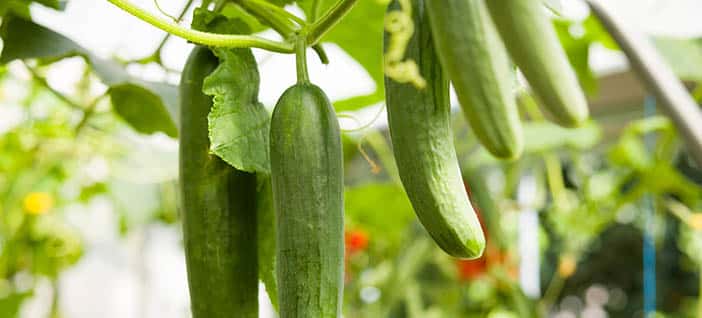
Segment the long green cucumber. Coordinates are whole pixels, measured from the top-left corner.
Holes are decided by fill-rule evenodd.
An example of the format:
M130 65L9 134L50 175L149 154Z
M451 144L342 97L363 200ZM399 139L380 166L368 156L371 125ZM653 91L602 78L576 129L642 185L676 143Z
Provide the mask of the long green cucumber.
M256 234L256 175L236 170L209 152L208 125L207 117L213 100L202 92L203 80L218 66L219 60L206 48L196 47L192 52L183 71L180 87L181 110L180 144L180 190L183 219L185 252L193 318L227 318L234 317L253 318L258 317L258 284Z
M433 239L444 251L453 256L464 258L476 258L482 254L485 244L485 238L476 215L465 192L454 146L450 112L449 83L436 54L430 27L424 4L430 0L412 0L412 19L414 26L414 32L405 52L405 58L414 60L427 84L422 90L409 83L399 83L386 76L385 82L387 110L393 149L400 177L405 190L419 219ZM388 7L388 12L395 10L399 7L397 0Z
M487 3L494 22L512 58L521 70L534 92L558 124L569 127L577 126L585 122L589 116L586 98L580 86L576 75L570 65L564 50L550 21L546 14L542 2L533 0L488 0Z
M343 165L340 131L334 110L325 94L317 87L308 83L299 83L286 90L276 104L271 123L270 145L273 197L277 221L277 270L279 310L281 318L317 318L340 317L343 289L344 244L343 237Z
M506 50L488 13L483 0L433 0L426 2L439 59L453 84L463 110L473 130L483 145L494 155L501 158L516 158L522 153L523 147L522 129L513 89L514 78L512 74L511 66Z

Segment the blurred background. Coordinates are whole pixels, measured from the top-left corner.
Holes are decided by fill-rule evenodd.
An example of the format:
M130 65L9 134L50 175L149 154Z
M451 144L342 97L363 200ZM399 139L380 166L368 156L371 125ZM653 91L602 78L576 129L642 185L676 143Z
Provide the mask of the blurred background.
M468 192L479 211L489 242L484 258L460 262L441 253L418 224L395 172L382 103L373 103L342 113L346 170L346 268L345 317L525 317L543 315L554 317L702 317L702 171L687 155L673 124L659 113L660 108L629 69L627 60L581 0L552 1L556 28L582 84L589 94L593 121L581 128L566 130L547 123L527 93L520 97L520 107L530 120L526 127L526 156L511 164L496 160L480 147L458 110L454 122L456 141ZM13 61L0 59L0 210L0 318L189 317L188 293L177 204L177 139L141 119L130 117L129 104L103 98L107 90L116 89L112 77L176 85L191 45L178 38L167 39L155 60L154 53L165 34L101 0L70 0L61 12L35 3L29 6L34 25L14 26L21 32L53 30L72 42L66 52ZM621 0L605 4L615 16L635 31L645 33L699 102L702 98L702 2L695 0ZM335 43L324 44L332 63L325 66L310 58L310 77L335 101L375 93L376 82L354 55ZM254 50L261 72L260 101L271 108L283 90L295 82L294 57ZM161 10L177 16L187 1L160 1ZM260 296L261 317L275 316L262 284ZM130 0L141 7L159 13L152 0ZM2 55L7 55L11 47L5 30ZM263 31L263 37L276 38L275 32ZM300 9L289 5L288 10L301 15ZM120 65L122 72L104 69Z

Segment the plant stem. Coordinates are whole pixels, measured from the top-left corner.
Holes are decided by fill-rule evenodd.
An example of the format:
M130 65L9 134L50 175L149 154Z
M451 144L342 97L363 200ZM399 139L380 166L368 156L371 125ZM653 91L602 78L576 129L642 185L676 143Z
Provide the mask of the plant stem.
M304 27L308 23L303 19L294 15L282 8L278 6L265 1L259 0L239 0L239 3L243 4L247 3L251 4L252 3L256 5L265 10L269 10L275 16L280 18L284 18L288 21L293 21L299 25Z
M698 311L697 316L698 318L702 318L702 264L700 265L699 278L699 282L698 301Z
M51 87L48 82L43 76L39 75L36 69L30 66L26 63L24 63L24 67L25 66L32 76L33 80L35 81L45 88L54 95L69 106L73 108L83 110L83 107L78 104L60 92Z
M319 16L321 5L321 1L319 0L313 0L311 14L309 18L309 19L311 22L315 22Z
M51 283L52 287L52 299L50 312L51 318L59 318L61 317L59 305L60 305L60 288L59 283L57 278L53 279Z
M398 169L393 158L393 154L392 149L385 138L385 136L378 131L374 130L369 130L367 134L364 137L365 139L375 152L385 170L386 173L396 185L401 185L401 181L399 176Z
M92 101L84 111L83 115L80 122L76 125L75 130L76 135L80 134L80 133L86 125L91 116L94 114L98 103L104 98L108 96L110 96L106 93L99 96Z
M545 164L548 183L551 194L556 208L563 208L565 201L565 186L563 180L562 168L559 159L557 155L551 153L543 154L543 159Z
M300 36L297 40L296 47L296 56L297 76L297 80L299 84L304 83L309 83L309 76L307 66L307 60L306 56L307 44L304 36Z
M287 38L300 29L287 19L280 17L282 15L294 20L303 27L307 26L307 22L299 18L276 6L260 0L238 0L237 3L248 12L266 24L270 25L273 29L283 37ZM324 65L329 63L326 53L320 44L316 44L312 46L319 57L320 60ZM276 8L274 12L268 11L274 7Z
M219 0L215 1L215 6L214 4L213 11L216 12L221 12L224 7L228 2L230 0Z
M171 19L175 22L178 22L179 20L179 19L171 15L161 8L160 4L159 4L158 0L153 0L153 2L159 12L167 17Z
M271 11L268 7L263 5L260 1L252 0L238 0L237 3L239 5L248 12L264 23L269 25L278 33L285 38L289 37L293 33L297 31L297 27L288 19L284 18L278 11L278 13ZM285 10L279 10L286 12ZM276 6L276 8L281 9Z
M177 21L181 21L194 2L194 0L188 0L188 1L185 5L180 13L177 18ZM158 59L160 59L160 54L168 39L170 38L171 34L167 33L162 40L157 48L154 55L158 55Z
M542 157L545 165L548 184L555 205L558 209L563 206L564 200L565 186L563 180L562 167L559 159L557 155L553 153L544 153ZM525 92L523 92L518 95L517 100L519 105L532 121L539 122L545 121L545 117L539 108L536 102L531 95Z
M542 314L546 315L558 298L564 286L565 280L557 273L555 273L548 286L541 301Z
M164 47L167 42L170 38L172 34L170 33L166 33L155 50L149 55L143 58L135 60L128 60L123 63L133 63L145 64L149 63L154 62L160 65L165 68L162 62L161 54ZM177 18L172 18L176 21L181 21L187 12L194 2L194 0L188 0L180 13ZM158 3L156 0L155 2L157 5Z
M317 21L314 22L309 28L307 42L312 45L317 44L326 33L335 25L351 10L358 0L339 0L328 12Z
M534 99L532 95L527 92L522 92L518 94L517 99L518 104L526 114L532 121L543 121L545 120L544 116L541 112L536 101Z
M114 5L136 17L154 26L167 32L185 39L197 44L215 47L223 47L234 48L251 47L258 48L281 53L293 53L293 46L288 43L277 42L254 36L232 35L217 34L188 29L181 26L175 23L158 17L132 4L127 0L107 0Z

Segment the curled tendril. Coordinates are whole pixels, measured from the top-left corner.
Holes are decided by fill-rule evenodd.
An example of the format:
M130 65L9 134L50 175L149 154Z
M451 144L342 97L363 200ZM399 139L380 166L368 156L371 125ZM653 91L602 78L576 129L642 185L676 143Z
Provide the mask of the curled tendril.
M159 4L158 0L153 0L153 2L159 12L172 20L176 23L180 22L179 19L172 15L171 15L161 8L160 4Z
M377 122L377 121L383 113L386 108L384 103L378 110L374 116L372 117L370 121L364 124L355 116L348 112L337 113L338 118L344 118L349 119L353 121L357 124L357 128L347 129L342 129L342 131L347 132L356 132L364 130L370 127Z
M371 158L365 150L363 146L363 144L366 138L366 135L363 135L359 140L357 144L357 149L366 162L368 163L371 169L371 171L374 175L378 175L382 170L382 169L378 163Z
M426 87L426 80L421 76L417 63L413 60L404 58L407 46L414 32L414 25L412 19L412 6L409 0L400 0L401 10L392 11L387 13L385 21L385 29L389 34L386 53L385 51L384 62L385 72L388 77L400 83L410 83L420 89Z

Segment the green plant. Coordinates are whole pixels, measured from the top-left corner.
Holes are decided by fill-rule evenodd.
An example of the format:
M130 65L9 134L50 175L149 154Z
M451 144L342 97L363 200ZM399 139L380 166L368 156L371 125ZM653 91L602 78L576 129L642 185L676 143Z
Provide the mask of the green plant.
M107 0L125 11L167 32L153 52L135 60L105 59L32 18L30 3L61 11L66 1L50 0L0 0L2 51L0 55L0 101L3 109L21 109L19 124L0 129L0 304L0 318L15 318L45 276L53 286L51 318L59 317L59 274L81 258L81 236L73 226L76 207L89 210L94 197L113 206L122 236L147 230L152 222L177 222L175 193L180 193L193 316L201 317L256 317L259 279L281 317L424 317L538 317L557 309L560 298L592 282L582 278L602 235L623 226L638 231L640 206L667 207L676 217L664 221L687 226L679 231L666 231L665 239L680 239L679 249L694 272L698 271L702 199L696 167L689 165L678 143L674 122L657 116L637 121L620 133L614 117L589 122L579 85L595 93L596 76L588 66L589 45L597 42L615 50L617 46L593 17L573 22L558 17L559 1L486 0L395 0L388 11L388 0L186 0L180 14L152 14L126 0ZM376 88L332 101L308 79L306 53L310 47L323 63L337 63L339 47L365 69ZM541 211L537 230L545 294L539 299L528 298L518 286L518 249L521 212L526 209ZM259 67L269 56L252 56L252 48L297 56L298 83L284 92L272 116L259 99ZM165 81L145 81L126 69L157 69L170 78L179 73L161 59L173 34L198 45L182 75L181 90ZM135 156L134 138L174 142L181 137L181 184L177 185L176 147L160 156ZM386 100L391 137L349 112ZM70 87L53 87L54 62L70 58L82 67L80 79ZM696 41L664 41L673 62L695 58ZM107 161L108 174L95 181L82 175L87 161ZM452 79L466 118L452 116L448 92ZM687 80L702 79L691 63L679 62L674 69ZM526 76L533 90L520 88L508 54ZM357 128L340 131L336 116L358 122ZM688 289L679 288L687 302L702 305ZM620 275L634 272L630 266L608 266ZM539 107L543 106L562 127L547 122ZM349 84L341 80L318 82L323 88ZM658 96L670 96L660 83L653 85ZM467 200L459 164L462 168L472 204ZM544 4L556 13L555 19L543 13ZM530 183L536 192L523 194ZM267 38L269 29L280 37Z

